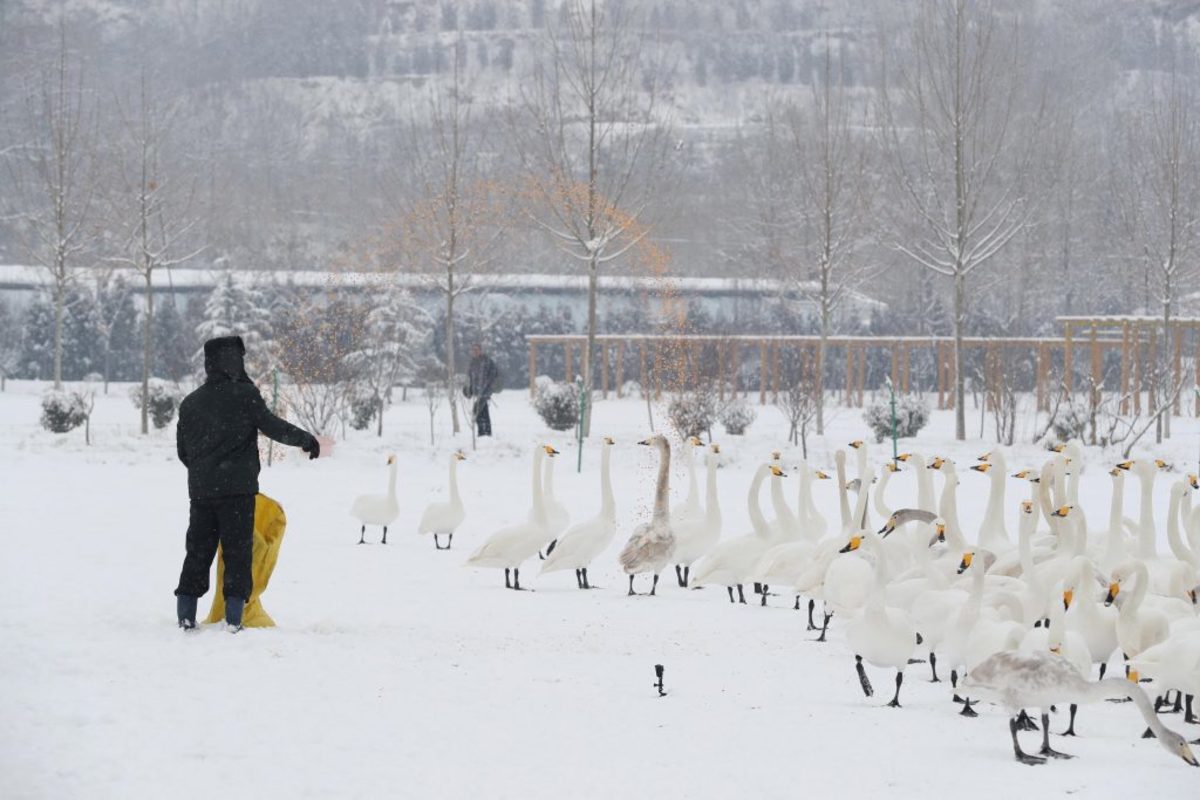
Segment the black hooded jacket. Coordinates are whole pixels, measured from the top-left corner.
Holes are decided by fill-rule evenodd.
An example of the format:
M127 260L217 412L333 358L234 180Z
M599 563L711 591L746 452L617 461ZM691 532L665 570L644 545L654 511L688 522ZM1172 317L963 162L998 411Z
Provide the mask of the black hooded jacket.
M257 436L259 432L280 443L310 449L316 441L311 434L274 415L267 407L257 388L247 376L244 367L244 344L239 336L228 336L209 340L204 345L206 381L181 402L177 430L177 450L179 459L187 467L189 495L192 500L257 493L260 464L257 447Z

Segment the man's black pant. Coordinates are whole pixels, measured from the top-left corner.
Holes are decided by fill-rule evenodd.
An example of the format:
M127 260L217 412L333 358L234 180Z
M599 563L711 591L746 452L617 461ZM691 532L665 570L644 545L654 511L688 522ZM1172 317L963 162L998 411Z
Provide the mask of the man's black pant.
M492 435L492 431L489 410L489 397L481 397L475 400L474 409L475 418L477 429L477 435L481 437Z
M186 553L176 594L197 597L203 596L209 589L209 573L219 542L221 546L225 569L223 588L225 599L238 598L249 601L253 586L251 573L255 495L239 495L191 501L189 524L186 537Z

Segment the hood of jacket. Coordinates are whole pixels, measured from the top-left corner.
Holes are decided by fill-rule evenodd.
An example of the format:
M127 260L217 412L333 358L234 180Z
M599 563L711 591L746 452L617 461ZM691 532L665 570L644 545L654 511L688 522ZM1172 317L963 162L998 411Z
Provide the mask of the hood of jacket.
M207 340L204 345L204 365L208 381L227 380L249 382L244 365L245 344L240 336L224 336Z

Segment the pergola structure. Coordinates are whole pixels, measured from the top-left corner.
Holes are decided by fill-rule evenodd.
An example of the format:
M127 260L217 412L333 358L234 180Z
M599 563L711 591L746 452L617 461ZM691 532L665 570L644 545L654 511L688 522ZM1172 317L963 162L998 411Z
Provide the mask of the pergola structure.
M807 369L815 364L820 338L814 335L682 335L599 334L596 338L600 393L605 399L612 390L620 398L626 377L635 374L641 386L661 397L665 364L674 369L673 388L691 388L699 384L701 375L714 382L722 400L727 390L744 394L757 388L760 404L780 392L783 355L790 350ZM963 344L967 357L981 357L985 397L1009 378L1004 371L1005 354L1016 352L1033 359L1033 388L1039 410L1048 410L1052 395L1060 383L1069 391L1075 390L1076 376L1090 374L1094 403L1105 386L1106 353L1119 352L1121 413L1142 411L1141 388L1148 388L1153 406L1153 381L1149 381L1162 333L1162 320L1148 317L1062 317L1063 337L964 337ZM913 353L930 352L935 366L938 409L954 407L954 339L947 336L831 336L826 338L826 363L839 363L846 376L839 389L845 404L862 407L867 386L867 356L890 357L890 378L898 391L911 390ZM532 394L539 371L539 352L562 347L565 379L573 378L587 340L583 335L529 335L529 385ZM1181 318L1172 322L1173 373L1177 382L1183 376L1186 355L1200 362L1200 319ZM746 380L741 365L757 361L758 382ZM1090 362L1090 371L1079 369L1083 353ZM1178 415L1182 404L1177 400L1174 410ZM1194 412L1200 417L1200 397Z

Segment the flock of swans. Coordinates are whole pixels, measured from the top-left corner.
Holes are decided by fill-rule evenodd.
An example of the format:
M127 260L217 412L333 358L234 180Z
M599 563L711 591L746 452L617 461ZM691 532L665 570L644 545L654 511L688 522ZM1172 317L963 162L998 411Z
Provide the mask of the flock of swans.
M1159 552L1153 485L1167 465L1151 460L1127 461L1111 469L1112 497L1107 520L1089 519L1078 497L1083 450L1076 441L1057 448L1040 468L1010 474L1003 450L992 450L969 467L989 480L982 523L971 543L958 518L959 471L953 460L906 453L874 473L863 441L850 443L857 474L848 479L846 450L835 453L840 520L828 520L812 499L813 484L832 477L801 461L791 472L799 478L795 507L788 502L779 452L755 469L746 498L751 529L739 537L724 538L717 488L718 447L690 437L682 447L688 478L687 500L669 505L671 444L659 434L638 443L658 450L658 465L652 512L630 535L618 558L634 596L636 575L651 575L650 595L656 594L660 573L673 564L680 587L725 586L730 602L746 603L746 587L752 587L762 605L776 592L808 600L808 626L824 641L832 619L845 619L845 636L864 695L874 695L867 667L894 671L895 691L888 705L897 707L907 667L928 661L931 682L941 682L937 668L947 670L961 714L974 717L973 703L987 699L1008 709L1014 756L1027 765L1068 757L1049 746L1049 708L1056 704L1070 704L1070 724L1063 735L1074 736L1078 705L1103 699L1131 699L1148 723L1146 734L1192 766L1200 766L1186 739L1160 723L1158 711L1185 711L1185 722L1198 723L1191 704L1200 691L1200 618L1196 606L1200 577L1200 505L1192 507L1191 492L1200 487L1194 475L1172 483L1166 523L1169 552ZM595 517L574 525L553 491L554 447L540 444L533 450L530 511L524 521L493 532L466 561L468 566L504 569L506 587L519 591L521 565L539 555L542 574L574 569L579 589L591 589L587 569L613 542L618 527L610 471L613 439L601 440L600 507ZM418 531L446 537L445 550L465 517L455 475L461 452L450 456L450 500L429 505ZM902 469L914 470L918 492L894 509L886 493L890 477ZM1020 500L1015 541L1004 521L1009 477L1025 482L1029 496ZM1041 712L1042 747L1035 755L1022 751L1017 731L1037 729L1027 710ZM1129 474L1139 481L1141 502L1136 520L1124 516L1124 484ZM375 498L381 525L396 519L386 498ZM1120 653L1127 677L1104 677L1111 659ZM704 451L702 500L694 451ZM769 517L759 500L763 483L769 481ZM1150 679L1159 695L1153 703L1140 685ZM818 600L824 611L821 625L813 623ZM941 493L935 493L934 475L941 475Z

